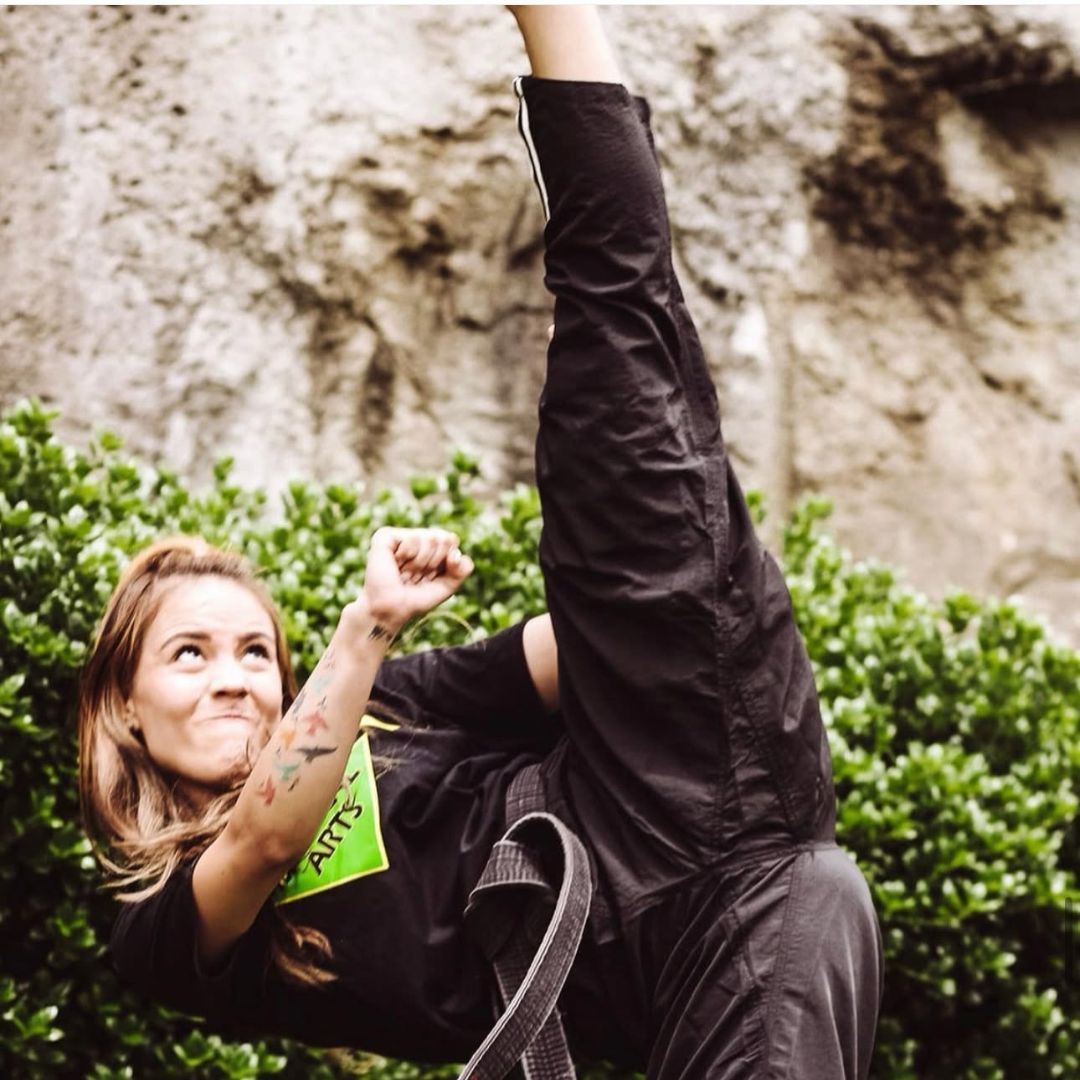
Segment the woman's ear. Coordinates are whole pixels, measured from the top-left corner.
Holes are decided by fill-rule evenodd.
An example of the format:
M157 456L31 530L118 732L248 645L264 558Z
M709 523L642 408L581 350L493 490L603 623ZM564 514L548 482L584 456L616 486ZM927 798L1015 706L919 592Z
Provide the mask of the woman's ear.
M137 717L131 700L127 699L124 704L124 717L125 723L130 733L137 738L141 738L142 732L141 725Z

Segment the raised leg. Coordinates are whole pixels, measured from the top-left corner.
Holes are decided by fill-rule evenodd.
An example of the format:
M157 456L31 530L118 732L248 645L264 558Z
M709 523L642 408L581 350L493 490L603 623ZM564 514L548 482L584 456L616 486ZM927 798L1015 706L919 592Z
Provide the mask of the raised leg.
M618 83L529 77L518 80L519 122L545 212L545 282L555 299L555 326L541 403L536 465L545 521L540 554L559 653L560 700L570 746L555 766L571 815L603 838L598 850L623 913L650 903L650 892L725 857L789 844L793 839L832 838L831 774L809 662L793 622L789 596L775 563L761 549L723 447L715 392L673 269L663 186L649 130L647 106Z

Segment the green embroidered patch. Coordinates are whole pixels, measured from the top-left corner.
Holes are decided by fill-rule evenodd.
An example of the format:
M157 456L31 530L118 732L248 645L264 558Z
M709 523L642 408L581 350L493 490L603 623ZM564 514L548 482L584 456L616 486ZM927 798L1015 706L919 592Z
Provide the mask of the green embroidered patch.
M365 730L354 744L346 766L343 783L326 815L314 840L304 857L283 880L273 896L276 904L283 905L369 874L386 870L389 866L380 824L378 798L370 747L370 737ZM382 722L365 723L361 727L386 727Z

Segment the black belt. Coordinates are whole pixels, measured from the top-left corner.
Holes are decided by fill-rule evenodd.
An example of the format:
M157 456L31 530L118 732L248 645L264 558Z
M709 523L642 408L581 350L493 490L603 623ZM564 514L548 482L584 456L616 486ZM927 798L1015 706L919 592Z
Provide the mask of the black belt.
M506 795L507 832L495 845L479 881L470 894L465 916L469 929L493 965L503 1014L460 1074L458 1080L501 1080L520 1062L526 1080L574 1080L575 1073L556 1003L577 951L588 915L592 885L588 858L579 838L556 817L545 812L538 766L528 766L514 778ZM552 882L559 883L557 895Z

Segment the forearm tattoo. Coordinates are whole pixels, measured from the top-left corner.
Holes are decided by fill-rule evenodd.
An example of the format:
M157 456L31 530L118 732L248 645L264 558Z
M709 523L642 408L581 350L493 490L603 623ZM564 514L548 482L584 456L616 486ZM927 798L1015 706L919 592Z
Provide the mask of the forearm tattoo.
M308 684L301 690L275 733L277 744L274 750L270 773L255 790L266 806L270 806L279 790L293 791L300 781L303 768L320 757L334 753L339 746L306 741L305 736L315 737L319 732L331 731L325 715L328 705L327 691L332 681L337 659L332 645L326 652ZM319 694L317 703L308 706L309 698Z

